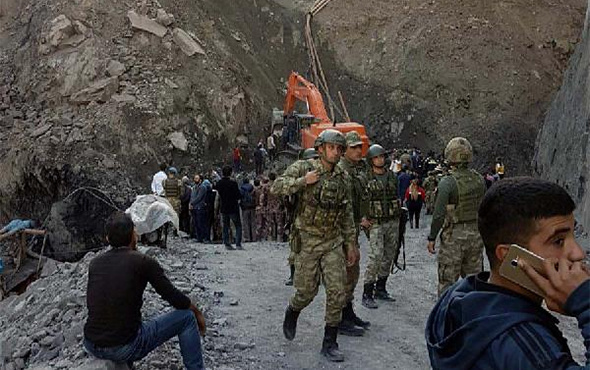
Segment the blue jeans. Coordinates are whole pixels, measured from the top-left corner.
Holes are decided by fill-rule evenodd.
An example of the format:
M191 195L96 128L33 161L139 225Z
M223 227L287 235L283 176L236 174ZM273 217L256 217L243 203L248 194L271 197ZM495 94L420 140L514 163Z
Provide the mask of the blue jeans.
M239 213L234 213L232 214L222 214L223 230L222 232L223 236L223 241L225 245L230 245L229 237L230 227L230 218L233 223L235 227L236 231L235 240L237 246L241 246L242 232L242 228L241 221Z
M194 235L198 242L210 241L210 233L209 216L208 211L205 207L205 209L194 209L190 212L192 212L193 228Z
M200 370L204 369L200 337L199 331L194 313L187 308L186 310L175 310L143 322L136 337L130 343L120 346L100 348L96 346L86 338L84 340L84 346L89 353L98 358L121 363L137 361L145 357L152 351L173 337L178 335L183 362L187 370Z

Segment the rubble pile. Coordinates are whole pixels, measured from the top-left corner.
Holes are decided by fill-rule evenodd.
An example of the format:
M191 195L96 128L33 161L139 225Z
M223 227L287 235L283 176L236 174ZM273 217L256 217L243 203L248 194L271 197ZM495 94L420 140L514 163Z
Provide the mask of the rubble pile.
M82 346L84 324L86 320L86 295L87 273L90 260L103 250L96 253L90 252L81 261L74 263L49 260L45 263L40 278L31 284L23 294L10 296L0 302L0 369L17 370L28 368L40 370L60 369L99 370L115 369L114 365L88 357ZM216 306L223 304L223 292L209 289L206 285L216 283L219 278L209 276L207 267L199 263L199 253L193 244L183 239L173 238L166 249L139 246L139 250L157 259L174 285L190 297L204 312L207 323L207 334L203 339L204 362L209 369L222 369L243 368L245 361L251 366L258 360L247 356L249 350L256 345L243 338L233 338L224 332L230 323L226 317L218 317ZM177 338L173 338L140 362L134 364L137 369L183 369ZM172 309L149 285L146 290L142 312L145 319ZM237 300L226 304L237 305Z
M281 79L305 57L296 36L289 36L283 25L291 15L262 11L262 5L245 4L223 7L209 0L204 3L145 0L134 3L107 0L103 2L23 1L7 0L9 12L0 17L0 45L0 161L0 170L6 175L0 178L0 220L22 214L42 219L48 214L52 203L62 198L80 186L98 187L119 203L130 204L136 195L148 193L150 180L159 163L166 162L179 168L191 166L191 171L202 171L213 162L222 163L238 135L261 135L267 125L255 123L268 115L268 107L279 104L282 99ZM257 20L260 26L253 30L246 24L232 18L238 16ZM264 55L254 55L254 42L267 47ZM258 63L271 63L278 68L248 68ZM279 29L284 38L274 39Z

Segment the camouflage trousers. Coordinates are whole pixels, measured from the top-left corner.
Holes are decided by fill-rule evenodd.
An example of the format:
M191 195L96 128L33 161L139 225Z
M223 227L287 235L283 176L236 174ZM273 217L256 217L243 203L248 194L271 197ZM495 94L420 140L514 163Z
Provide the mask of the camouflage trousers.
M340 323L345 302L344 286L346 275L345 259L341 241L331 240L301 232L302 248L300 252L295 255L294 287L297 291L290 301L290 306L297 311L301 311L310 304L318 293L321 278L324 284L326 295L325 323L330 326L336 326Z
M180 215L180 209L181 203L179 198L166 198L171 205L175 212L179 215Z
M258 241L266 240L267 237L266 232L266 217L264 212L260 209L256 209L255 215L256 221L256 237Z
M346 266L346 270L345 293L345 305L354 300L354 291L358 283L360 275L360 256L356 262L353 266ZM356 241L358 241L360 227L356 225Z
M278 212L271 212L265 213L264 220L265 218L265 236L267 240L273 240L282 242L284 233L285 217L284 212L276 211Z
M482 268L483 259L482 254L484 247L475 221L470 223L450 224L446 224L441 234L440 239L441 243L438 254L438 292L439 296L450 286L456 282L461 277L480 272Z
M368 261L364 277L364 284L376 282L378 278L388 278L393 264L399 253L400 248L398 239L399 231L399 218L378 223L374 223L369 231L369 248Z

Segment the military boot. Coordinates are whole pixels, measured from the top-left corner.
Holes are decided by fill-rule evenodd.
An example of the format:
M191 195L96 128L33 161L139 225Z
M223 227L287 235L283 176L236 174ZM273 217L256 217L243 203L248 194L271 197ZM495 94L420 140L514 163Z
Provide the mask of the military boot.
M292 309L290 305L286 309L283 325L283 331L285 338L289 340L293 340L296 334L297 321L300 313L300 311L296 311Z
M359 337L364 335L364 330L365 329L356 327L354 322L353 321L349 319L345 319L344 314L343 313L343 317L338 327L339 334L347 336Z
M352 321L355 325L363 328L366 329L370 327L370 322L360 319L356 314L354 310L353 304L354 303L350 302L347 305L343 310L343 321L345 320Z
M387 278L379 278L376 283L375 298L381 300L387 301L391 301L391 302L395 301L395 298L391 297L388 292L387 293L386 286Z
M342 352L338 348L337 337L338 331L338 327L334 327L325 325L325 330L324 337L322 345L321 354L325 356L329 361L336 362L340 362L344 361L344 356Z
M362 305L366 307L371 309L375 309L379 307L378 306L374 299L374 297L375 283L368 283L364 285L364 289L362 301Z
M294 265L290 265L290 276L285 283L286 286L293 286L293 281L294 277L295 267Z

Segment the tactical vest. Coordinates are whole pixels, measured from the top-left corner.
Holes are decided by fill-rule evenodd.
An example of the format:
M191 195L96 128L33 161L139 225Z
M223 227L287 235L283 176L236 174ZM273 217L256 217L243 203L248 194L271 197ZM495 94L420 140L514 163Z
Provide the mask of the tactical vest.
M450 175L455 181L458 191L458 203L455 207L452 219L452 223L459 223L472 222L477 220L478 209L485 192L485 185L481 176L475 170L460 169L450 173Z
M334 228L340 220L341 215L345 212L348 201L348 190L344 171L330 175L325 173L320 176L320 180L316 183L307 187L302 196L302 203L299 208L298 213L298 217L303 226L321 229L326 229L326 232L332 232Z
M369 202L368 214L370 219L383 220L388 220L398 218L400 214L400 207L398 201L398 178L390 171L386 171L387 180L384 182L377 178L377 177L373 172L369 180L367 185Z
M351 183L351 192L352 204L354 220L356 223L360 223L362 216L361 203L367 199L367 176L368 166L365 164L354 164L349 162L344 159L340 159L339 166L349 174Z
M181 180L173 179L167 179L163 181L163 183L164 193L167 198L179 198L180 196L180 190L182 185Z

